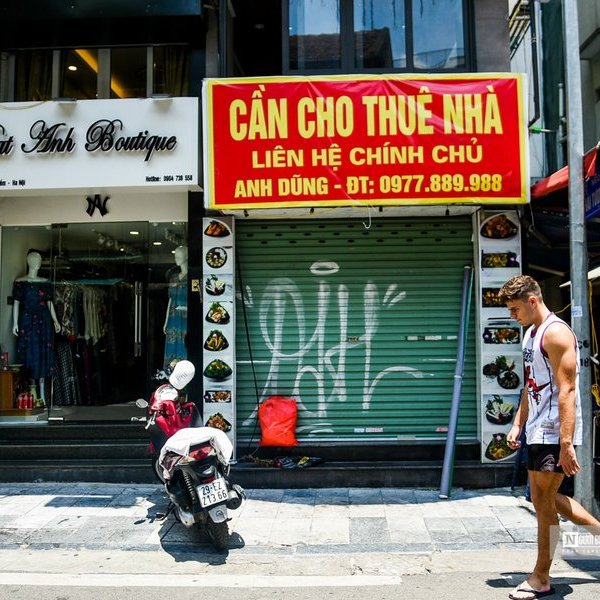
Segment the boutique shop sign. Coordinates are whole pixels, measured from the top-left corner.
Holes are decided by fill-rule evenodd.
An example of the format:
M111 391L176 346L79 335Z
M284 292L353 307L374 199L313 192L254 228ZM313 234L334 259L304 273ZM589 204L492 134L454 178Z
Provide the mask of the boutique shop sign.
M103 187L144 187L183 186L192 189L198 185L198 101L192 98L170 98L168 99L94 100L71 102L17 103L0 104L0 195L26 190Z
M209 79L204 82L205 186L210 207L220 209L319 206L452 204L519 204L528 202L528 152L523 75L511 74L424 75L418 76L365 75L318 77L284 77L241 79ZM235 169L230 168L234 157Z

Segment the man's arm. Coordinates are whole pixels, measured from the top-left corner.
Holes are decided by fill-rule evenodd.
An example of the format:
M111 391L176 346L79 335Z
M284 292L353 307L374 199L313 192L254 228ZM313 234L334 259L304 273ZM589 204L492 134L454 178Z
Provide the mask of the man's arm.
M518 448L520 444L521 431L527 420L528 416L528 400L527 389L523 387L519 406L514 418L513 424L507 436L507 442L510 448Z
M559 464L567 476L571 476L578 472L580 468L573 445L573 438L575 429L576 409L576 387L577 357L574 337L570 329L561 324L552 324L547 329L544 335L543 346L548 356L558 391L558 403L560 427L560 453Z

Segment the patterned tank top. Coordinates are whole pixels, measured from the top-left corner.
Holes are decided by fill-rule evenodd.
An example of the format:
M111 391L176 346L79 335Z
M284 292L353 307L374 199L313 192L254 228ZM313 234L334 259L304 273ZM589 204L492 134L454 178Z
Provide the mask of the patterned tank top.
M581 406L579 390L579 372L580 358L575 335L567 323L552 312L536 330L533 326L526 331L523 341L523 356L525 376L525 385L527 390L529 410L526 431L528 444L560 444L560 429L558 399L558 390L548 356L543 347L544 334L551 324L558 323L570 330L572 334L577 357L577 370L575 386L576 409L575 418L575 428L573 440L574 445L580 445L582 441L582 425Z

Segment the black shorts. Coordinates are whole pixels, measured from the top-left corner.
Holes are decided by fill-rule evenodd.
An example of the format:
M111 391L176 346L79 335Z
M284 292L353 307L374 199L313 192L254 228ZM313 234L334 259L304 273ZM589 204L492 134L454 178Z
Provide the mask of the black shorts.
M563 473L562 467L556 465L559 461L560 449L560 444L529 444L526 446L527 452L527 469L531 471L542 472L550 472Z

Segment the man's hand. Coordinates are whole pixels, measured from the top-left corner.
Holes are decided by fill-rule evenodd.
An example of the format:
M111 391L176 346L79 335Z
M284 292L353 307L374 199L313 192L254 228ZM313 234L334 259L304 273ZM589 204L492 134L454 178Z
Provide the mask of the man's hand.
M566 476L573 476L580 470L580 466L578 462L574 447L572 443L561 443L560 449L559 460L556 466L560 466Z
M520 439L521 429L518 425L513 425L511 429L507 435L507 442L508 446L512 449L518 449L521 445Z

